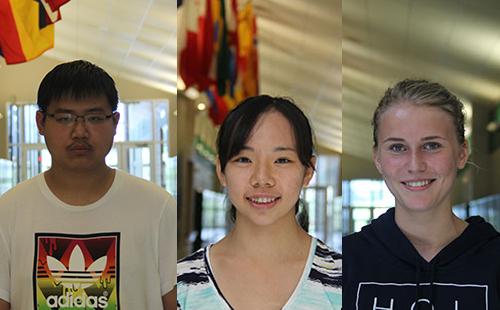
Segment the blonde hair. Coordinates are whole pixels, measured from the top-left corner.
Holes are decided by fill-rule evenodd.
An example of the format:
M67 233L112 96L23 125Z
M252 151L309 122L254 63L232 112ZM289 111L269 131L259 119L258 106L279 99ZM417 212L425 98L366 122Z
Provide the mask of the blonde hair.
M465 143L464 128L464 122L463 103L454 95L443 86L437 83L421 79L416 80L410 79L406 79L397 83L392 87L387 89L384 95L380 101L374 113L372 122L374 147L378 146L377 136L380 118L382 114L394 105L405 102L417 105L433 106L439 108L447 113L452 117L459 145Z

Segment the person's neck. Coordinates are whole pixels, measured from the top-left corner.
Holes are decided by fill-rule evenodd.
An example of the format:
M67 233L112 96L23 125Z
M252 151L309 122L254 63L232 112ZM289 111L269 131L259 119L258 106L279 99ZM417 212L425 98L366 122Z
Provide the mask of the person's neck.
M298 256L303 257L308 250L312 238L299 226L294 217L287 217L279 221L270 225L262 226L258 226L247 220L243 219L237 220L233 229L221 242L226 249L228 253L238 253L238 254L255 261L263 260L272 261L279 261L294 256Z
M47 185L54 195L64 202L71 205L78 206L82 206L90 204L97 201L105 195L113 183L115 175L115 170L105 165L98 169L86 170L79 170L77 171L54 167L51 168L44 173L44 178Z
M395 221L397 225L423 258L429 262L445 247L460 235L464 231L468 224L454 215L450 208L434 208L433 210L421 211L409 211L401 207L396 207L395 214Z

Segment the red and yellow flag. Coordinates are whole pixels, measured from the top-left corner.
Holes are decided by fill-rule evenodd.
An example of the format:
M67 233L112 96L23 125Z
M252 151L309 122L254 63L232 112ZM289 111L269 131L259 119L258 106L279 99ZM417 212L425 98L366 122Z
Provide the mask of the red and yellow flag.
M54 22L60 19L59 7L70 0L36 0L0 0L0 54L4 57L7 64L12 64L25 62L33 59L39 56L54 45ZM53 8L50 12L45 8L44 4L49 8Z

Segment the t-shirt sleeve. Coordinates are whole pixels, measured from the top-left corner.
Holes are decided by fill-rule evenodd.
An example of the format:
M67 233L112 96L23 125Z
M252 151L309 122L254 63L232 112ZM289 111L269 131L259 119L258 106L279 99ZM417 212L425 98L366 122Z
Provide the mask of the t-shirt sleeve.
M175 199L169 196L164 210L161 217L160 221L159 236L158 240L159 244L159 266L161 285L161 292L162 296L169 292L175 287L176 281L177 240L176 236L177 232L177 220L176 203Z
M0 228L0 299L10 303L10 257L8 249L9 249L2 231Z

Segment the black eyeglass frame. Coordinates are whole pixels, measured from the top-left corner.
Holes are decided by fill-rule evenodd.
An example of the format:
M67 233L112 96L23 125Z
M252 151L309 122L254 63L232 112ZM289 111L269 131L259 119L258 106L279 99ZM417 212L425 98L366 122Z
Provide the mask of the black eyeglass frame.
M40 111L46 116L48 116L54 119L58 123L66 125L72 125L76 123L81 118L85 124L100 124L104 122L114 116L117 112L115 111L108 115L103 115L104 119L96 122L94 121L90 121L89 122L88 117L92 116L96 116L96 114L92 114L78 115L73 113L67 112L52 113L48 113L45 111ZM62 114L71 115L72 119L69 123L65 123L57 120L55 116L57 115L55 114Z

